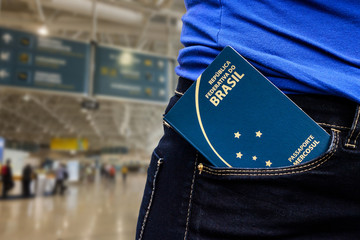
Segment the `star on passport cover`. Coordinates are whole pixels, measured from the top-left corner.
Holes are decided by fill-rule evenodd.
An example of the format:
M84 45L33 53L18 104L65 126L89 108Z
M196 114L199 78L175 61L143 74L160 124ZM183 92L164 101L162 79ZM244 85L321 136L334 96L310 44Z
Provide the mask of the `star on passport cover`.
M168 113L164 116L164 120L168 123L189 142L216 167L257 168L272 168L292 166L305 163L325 153L330 143L330 135L326 132L258 71L232 48L227 46L215 59Z

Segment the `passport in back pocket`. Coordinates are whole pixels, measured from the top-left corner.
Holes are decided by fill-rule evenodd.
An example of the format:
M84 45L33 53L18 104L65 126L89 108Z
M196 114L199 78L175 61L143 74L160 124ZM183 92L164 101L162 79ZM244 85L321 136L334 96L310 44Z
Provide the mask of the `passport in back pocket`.
M169 112L165 115L164 120L168 123L200 152L216 167L259 168L272 168L292 166L307 162L321 155L327 150L330 143L330 135L326 132L258 71L234 50L230 47L226 47L216 58Z

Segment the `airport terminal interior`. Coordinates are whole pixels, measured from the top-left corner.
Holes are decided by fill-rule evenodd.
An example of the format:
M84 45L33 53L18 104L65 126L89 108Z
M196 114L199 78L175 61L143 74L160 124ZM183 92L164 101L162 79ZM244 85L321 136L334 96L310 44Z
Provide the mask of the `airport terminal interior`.
M169 98L173 95L177 78L174 73L177 55L182 46L180 42L181 18L186 10L182 0L0 0L0 199L0 239L23 240L97 240L134 239L138 213L146 180L146 174L152 152L163 134L162 116Z

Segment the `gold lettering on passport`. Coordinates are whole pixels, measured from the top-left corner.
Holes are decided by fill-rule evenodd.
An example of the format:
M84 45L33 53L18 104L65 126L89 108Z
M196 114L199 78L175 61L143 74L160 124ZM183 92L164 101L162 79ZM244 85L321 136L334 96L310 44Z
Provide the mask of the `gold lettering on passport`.
M214 76L210 79L208 83L211 85L216 81L218 77L220 77L223 72L228 68L231 63L230 61L226 61L220 69L214 73Z
M298 148L288 159L289 161L293 163L293 165L297 165L301 163L316 147L321 142L316 140L315 139L311 134Z
M241 75L235 71L236 67L235 65L230 65L231 63L230 61L226 61L223 66L219 70L215 72L214 76L207 82L213 87L206 93L205 97L210 100L210 101L214 106L218 106L219 104L229 93L236 85L245 75L246 74L241 74Z

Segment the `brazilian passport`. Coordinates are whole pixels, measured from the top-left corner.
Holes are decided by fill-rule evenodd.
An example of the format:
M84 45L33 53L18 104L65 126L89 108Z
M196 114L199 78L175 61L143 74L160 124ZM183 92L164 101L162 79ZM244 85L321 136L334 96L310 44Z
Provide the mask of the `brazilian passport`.
M227 46L222 51L173 107L164 117L164 121L166 122L189 142L211 163L216 167L257 168L275 168L292 166L305 163L324 154L330 145L330 135L324 130L285 95L265 77L231 47Z

